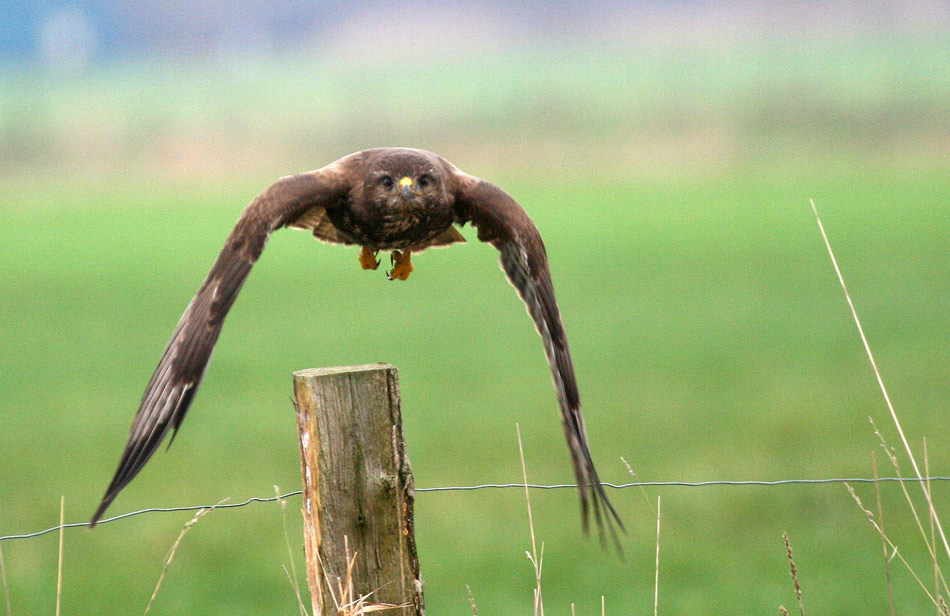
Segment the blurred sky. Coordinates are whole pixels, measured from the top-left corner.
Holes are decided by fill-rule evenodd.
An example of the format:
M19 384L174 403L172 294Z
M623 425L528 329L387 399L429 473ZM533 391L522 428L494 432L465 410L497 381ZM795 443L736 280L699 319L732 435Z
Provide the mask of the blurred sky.
M708 1L696 0L582 1L544 1L504 0L421 2L363 2L283 0L244 0L144 2L129 0L107 0L18 2L5 0L0 11L0 60L73 67L130 56L201 57L220 54L319 51L370 55L395 51L444 53L513 47L553 40L575 42L607 41L620 46L635 46L650 38L682 39L684 44L747 35L781 36L804 32L939 32L950 27L950 3L938 0L899 0L763 2L746 0Z

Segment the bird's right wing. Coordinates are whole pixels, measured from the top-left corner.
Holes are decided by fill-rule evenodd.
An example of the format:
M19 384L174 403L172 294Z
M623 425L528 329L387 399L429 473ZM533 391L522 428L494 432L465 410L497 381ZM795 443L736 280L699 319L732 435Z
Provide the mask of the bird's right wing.
M344 199L352 183L346 157L320 170L282 178L256 197L242 213L206 279L184 312L147 387L131 428L129 438L117 470L90 524L95 525L115 497L141 470L170 431L177 432L203 376L225 318L253 265L259 257L270 234L281 227L294 225L299 219L314 220L321 218L326 208L335 207Z

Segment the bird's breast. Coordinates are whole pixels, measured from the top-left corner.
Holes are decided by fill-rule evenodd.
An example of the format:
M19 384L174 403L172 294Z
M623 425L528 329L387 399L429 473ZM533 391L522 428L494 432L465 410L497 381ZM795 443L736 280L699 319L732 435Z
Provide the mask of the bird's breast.
M450 208L424 204L402 203L385 203L372 207L349 207L327 210L327 215L336 228L356 240L359 244L381 250L393 250L424 246L431 240L447 229L453 223L453 216Z

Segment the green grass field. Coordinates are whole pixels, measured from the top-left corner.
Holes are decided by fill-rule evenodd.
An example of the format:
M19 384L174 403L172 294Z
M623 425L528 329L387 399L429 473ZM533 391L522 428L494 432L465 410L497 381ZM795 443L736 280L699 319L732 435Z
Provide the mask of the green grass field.
M883 168L815 169L778 179L752 170L672 183L607 177L552 184L534 176L498 178L528 208L545 236L577 367L594 453L605 481L628 482L621 455L643 480L771 479L869 476L877 442L867 418L872 416L893 445L898 444L820 238L807 198L815 197L903 423L915 446L927 436L932 468L946 468L947 328L949 177ZM230 316L199 396L174 447L156 457L110 511L238 500L300 485L289 373L305 367L389 360L400 368L406 435L418 487L519 481L515 422L522 426L530 481L565 482L572 476L541 346L519 302L496 266L495 250L478 242L422 255L405 285L359 270L355 250L321 245L300 232L276 233ZM0 284L3 288L3 410L0 533L22 532L56 524L59 494L65 494L68 521L87 519L113 470L139 397L168 336L240 210L267 181L171 185L125 179L120 183L6 183L1 190ZM574 491L545 491L532 494L538 540L544 541L544 593L549 613L597 614L603 594L609 614L648 613L652 605L655 518L648 504L663 496L659 603L666 613L706 613L712 605L743 613L768 613L795 602L780 534L790 533L809 611L826 614L884 612L887 600L879 539L841 485L825 486L666 488L617 492L611 496L628 526L625 564L582 537ZM530 614L533 575L524 553L529 544L523 493L514 490L419 494L417 528L430 614L468 613L467 583L482 614ZM274 504L210 514L186 537L156 603L159 613L292 613L296 602L281 566L288 565L282 515L299 546L299 501L292 499L283 515ZM167 551L189 514L152 514L66 535L63 609L68 613L126 614L143 611ZM55 599L57 539L51 536L2 544L14 613L51 612ZM929 562L896 486L885 485L885 522L926 580ZM906 611L927 610L927 598L905 570L895 570L895 592ZM872 504L873 488L859 485L859 495ZM946 505L947 489L936 485L937 498Z
M927 37L793 36L712 44L677 40L624 55L592 46L441 60L406 76L395 57L378 70L332 58L227 65L119 64L71 77L0 68L0 429L0 536L55 526L64 494L68 521L88 520L113 473L140 396L172 330L244 205L279 175L314 168L361 147L395 144L428 147L509 190L532 215L544 236L576 367L594 456L604 481L630 482L622 456L643 481L871 477L873 452L890 476L869 416L895 448L897 438L807 202L814 197L908 437L921 457L925 437L934 474L948 475L950 173L946 169L949 47L946 33ZM521 424L529 481L560 484L573 478L540 339L497 265L497 253L466 230L469 244L422 254L406 284L360 270L355 249L324 245L294 230L275 233L231 312L206 378L173 448L159 453L111 507L111 515L146 507L209 504L298 489L300 482L290 373L302 368L386 361L399 366L406 437L418 487L521 481L515 426ZM800 486L627 489L610 494L628 528L625 563L582 535L574 490L532 492L535 530L544 547L543 591L548 614L599 614L602 594L610 616L652 613L657 497L661 497L660 614L771 613L796 603L781 533L790 535L809 614L887 613L887 587L879 537L841 484ZM469 614L467 584L482 615L530 615L535 574L524 554L531 544L521 490L419 493L416 525L429 614ZM298 611L287 575L286 524L298 570L302 569L299 497L282 510L270 503L210 513L185 537L151 613L286 614ZM65 534L64 614L142 614L187 513L146 515ZM56 599L57 536L1 543L13 614L52 613ZM923 580L932 580L932 563L897 485L881 486L887 532ZM899 614L931 611L926 594L895 559L891 576ZM939 512L950 511L950 488L934 485ZM864 503L876 510L873 485L859 485Z

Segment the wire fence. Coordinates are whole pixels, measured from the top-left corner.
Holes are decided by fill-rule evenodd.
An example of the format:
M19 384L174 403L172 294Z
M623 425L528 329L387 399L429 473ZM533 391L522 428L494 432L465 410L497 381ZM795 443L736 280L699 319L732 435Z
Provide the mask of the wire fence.
M681 481L647 481L618 484L603 482L604 487L614 489L657 487L682 487L695 488L715 486L772 486L795 485L836 484L859 484L893 482L906 482L913 483L950 481L950 476L927 477L833 478L769 480L714 480L693 482ZM211 509L230 509L242 507L255 503L270 503L301 495L302 489L270 497L253 497L239 503L221 503L213 505L197 505L159 508L153 507L125 513L100 520L97 524L105 524L144 514L196 511ZM414 488L416 493L456 491L471 491L487 489L508 489L512 488L525 489L565 489L578 488L577 484L539 484L506 483L502 484L482 484L470 486L451 486ZM88 526L88 521L58 525L29 533L0 536L0 541L34 538L64 529Z

